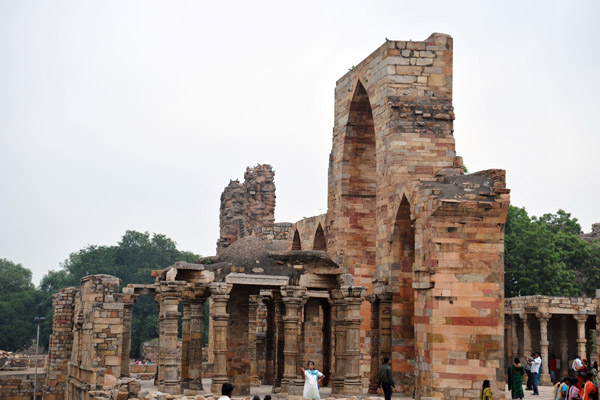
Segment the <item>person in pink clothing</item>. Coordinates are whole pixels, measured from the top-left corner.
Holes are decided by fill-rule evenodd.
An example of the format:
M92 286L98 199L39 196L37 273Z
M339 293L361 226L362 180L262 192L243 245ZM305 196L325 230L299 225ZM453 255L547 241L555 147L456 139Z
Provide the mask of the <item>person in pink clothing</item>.
M570 386L567 399L570 400L578 400L580 392L577 386L578 380L577 378L571 378L570 382Z

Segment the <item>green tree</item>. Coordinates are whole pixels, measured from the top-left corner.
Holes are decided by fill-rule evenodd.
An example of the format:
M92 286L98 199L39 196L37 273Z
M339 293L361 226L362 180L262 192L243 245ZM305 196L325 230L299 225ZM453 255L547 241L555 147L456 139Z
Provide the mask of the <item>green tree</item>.
M545 214L538 218L529 216L524 208L510 206L507 219L505 234L505 293L507 297L526 295L576 296L582 295L593 296L600 281L598 275L600 263L599 248L577 237L581 232L581 228L576 219L561 209L555 214Z
M51 271L41 280L40 290L46 294L44 301L49 302L51 307L51 295L63 287L80 285L80 279L85 276L95 274L106 274L116 276L122 280L122 286L132 283L152 283L151 270L163 269L179 261L194 262L199 256L195 254L178 250L175 242L164 235L127 230L117 245L107 246L90 245L79 251L71 254L67 260L62 264L62 269L58 271ZM158 311L153 299L148 296L143 296L137 302L133 310L132 321L132 356L137 356L139 352L139 345L144 341L152 339L158 336Z
M32 274L30 270L20 265L6 259L0 259L0 303L0 349L13 351L25 348L32 344L36 330L32 319L36 316L37 310L37 296L34 286L31 281Z

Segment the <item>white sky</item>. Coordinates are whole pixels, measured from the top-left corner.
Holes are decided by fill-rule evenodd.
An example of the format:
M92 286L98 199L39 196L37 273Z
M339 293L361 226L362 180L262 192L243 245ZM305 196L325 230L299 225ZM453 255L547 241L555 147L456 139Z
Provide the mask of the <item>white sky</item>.
M213 255L218 234L219 197L230 178L242 178L246 167L269 162L276 171L277 199L276 220L290 222L326 211L328 154L332 143L334 82L384 42L384 37L397 40L423 40L436 31L454 36L454 97L456 148L471 172L491 168L505 168L514 206L524 206L534 216L563 209L577 217L586 233L600 218L598 99L600 92L600 2L596 1L313 1L50 1L0 0L0 255L32 270L36 285L48 270L56 270L67 256L89 244L114 245L128 229L163 233L177 242L180 249Z

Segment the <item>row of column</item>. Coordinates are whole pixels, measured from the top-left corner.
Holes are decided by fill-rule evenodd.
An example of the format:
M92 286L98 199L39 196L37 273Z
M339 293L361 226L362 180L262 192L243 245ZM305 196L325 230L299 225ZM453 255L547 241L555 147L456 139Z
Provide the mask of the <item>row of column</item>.
M202 355L205 295L203 291L184 291L185 281L160 282L159 309L159 353L157 382L159 391L177 395L181 389L202 390ZM299 346L302 309L307 299L305 287L287 286L274 294L274 301L268 304L266 350L277 354L267 354L267 360L274 360L273 368L266 367L266 371L275 371L270 378L280 393L288 393L291 383L295 387L301 386L298 371ZM330 295L335 314L334 322L335 342L335 370L332 382L332 394L354 395L361 393L360 360L360 308L364 288L354 286L330 291ZM211 391L219 394L222 384L231 381L227 374L228 322L227 306L232 286L225 283L212 283L209 287L212 306L214 370ZM249 315L250 385L258 383L256 344L256 312L261 296L251 296L249 304ZM179 317L178 305L181 298L183 303L183 333L181 371L181 379L178 378L177 347L177 325Z
M543 361L542 368L541 383L550 385L551 381L548 368L549 350L548 329L548 325L551 315L547 313L540 313L532 314L522 313L520 314L509 314L507 320L510 320L510 332L507 332L507 348L512 350L512 356L519 354L517 316L522 321L523 327L523 353L527 355L532 354L532 348L530 328L529 324L534 315L538 319L540 327L540 345L541 357ZM568 362L569 359L568 348L567 323L569 318L573 317L577 323L577 351L584 359L586 356L586 347L587 343L585 330L585 326L588 316L584 314L568 315L564 314L560 325L561 375L566 375L569 369ZM508 364L512 363L512 357L509 357Z

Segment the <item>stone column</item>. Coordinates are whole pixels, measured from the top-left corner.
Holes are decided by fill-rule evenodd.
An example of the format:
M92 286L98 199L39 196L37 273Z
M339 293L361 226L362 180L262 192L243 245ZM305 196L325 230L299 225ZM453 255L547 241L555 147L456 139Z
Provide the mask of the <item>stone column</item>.
M548 365L549 356L548 355L548 348L549 344L548 337L548 331L547 327L550 316L549 314L536 314L539 321L540 327L540 341L542 364L542 372L540 381L542 385L552 385L551 379L549 374Z
M338 395L342 394L344 389L346 359L345 355L346 345L346 324L347 308L342 291L338 289L331 291L331 296L332 303L335 308L335 320L333 321L335 336L334 360L335 370L332 380L332 388L331 395Z
M368 394L376 394L378 386L378 374L374 371L378 371L380 359L379 336L380 336L379 329L379 301L376 295L370 295L365 297L371 304L370 338L371 340L371 360L370 369L371 373L369 383Z
M345 292L346 312L346 347L345 351L346 363L344 385L343 394L347 396L357 396L362 393L362 384L360 374L360 326L362 319L360 316L360 311L363 295L367 288L360 286L352 286L347 288L341 288Z
M275 296L275 311L276 309L275 318L276 333L275 342L275 355L274 359L275 369L274 367L275 373L273 387L273 392L278 393L281 388L281 383L283 378L284 368L284 346L285 342L284 337L284 322L283 318L285 314L285 307L279 295Z
M224 283L220 283L212 282L209 287L211 292L211 301L213 305L213 310L211 315L213 322L214 345L213 349L214 357L214 372L212 380L211 392L218 395L221 391L222 384L228 382L226 361L227 351L227 338L228 322L227 305L230 295L231 287Z
M203 351L204 315L204 310L205 298L193 298L190 303L190 333L189 356L189 381L188 386L190 390L199 391L203 390L202 381Z
M528 314L524 313L523 313L519 315L523 323L523 347L524 355L526 356L530 356L532 352L531 343L531 337L530 333L529 324Z
M290 382L298 378L297 364L298 350L298 326L300 319L300 312L304 294L307 289L297 286L286 286L281 288L282 299L285 306L285 315L283 319L284 327L284 370L281 385L281 393L287 393L289 388Z
M566 376L569 372L570 367L568 364L569 357L568 350L567 324L570 317L570 315L562 315L562 321L560 329L560 339L561 361L561 376Z
M250 359L250 367L249 376L250 386L260 386L260 382L258 374L257 361L257 350L256 346L257 326L257 309L262 298L260 295L249 295L249 307L248 316L249 320L248 327L248 339Z
M190 330L191 307L189 299L185 298L182 300L183 305L182 328L182 353L180 371L180 384L182 389L184 390L189 388L189 369L190 355L189 355L191 331Z
M178 295L178 286L182 286L185 282L172 281L167 282L160 282L160 289L162 293L159 320L161 327L161 335L159 339L159 361L162 380L159 380L159 390L171 394L180 394L180 388L178 374L177 351L178 321L180 315L178 311L179 298Z
M578 333L576 341L577 343L578 352L582 359L587 358L586 344L587 344L585 328L585 324L587 320L587 315L583 314L578 315L573 315L577 323L577 333Z
M122 289L124 303L123 316L123 339L122 356L121 375L125 377L130 375L130 366L131 340L132 318L132 309L138 296L134 294L134 289L126 287Z
M275 353L274 349L275 329L275 307L272 298L269 298L267 304L267 322L265 338L265 372L263 385L273 385L275 374Z
M392 336L391 337L392 297L391 293L378 294L380 301L379 323L380 331L380 358L379 363L382 362L383 357L387 356L391 358Z

